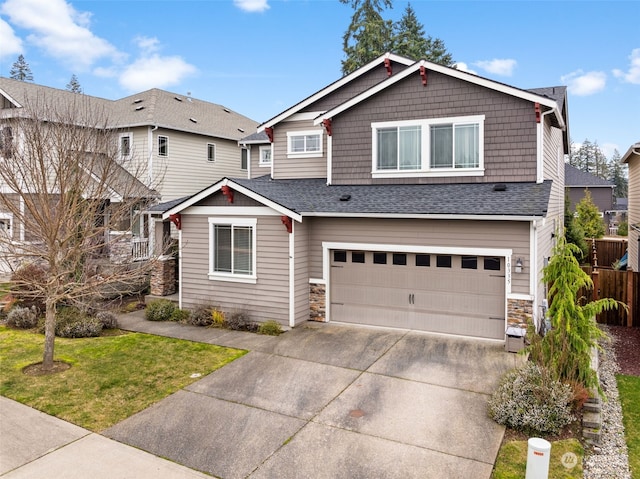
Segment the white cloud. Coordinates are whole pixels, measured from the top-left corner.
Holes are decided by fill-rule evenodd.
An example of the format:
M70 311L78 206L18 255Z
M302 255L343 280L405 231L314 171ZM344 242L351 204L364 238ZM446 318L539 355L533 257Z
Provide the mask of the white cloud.
M268 0L234 0L234 5L242 10L249 12L261 12L265 11L271 7L268 4Z
M477 72L473 70L469 69L467 64L463 62L458 62L453 65L453 67L461 71L467 72L472 74L477 75Z
M167 57L162 57L156 54L150 56L140 58L126 67L119 77L119 84L130 91L141 91L153 88L165 88L179 83L187 76L196 72L196 68L177 56Z
M138 36L134 38L134 41L143 53L149 54L158 51L160 43L156 37Z
M19 54L23 52L22 40L17 36L10 25L0 18L0 44L2 47L0 50L0 57L7 57L12 55Z
M613 143L603 143L600 147L601 150L607 158L611 158L613 156L614 152L617 149L620 153L620 149L618 145Z
M577 96L586 96L594 94L604 89L606 84L606 75L604 72L594 71L585 73L581 70L578 70L561 77L561 81L567 84L569 92Z
M476 63L473 64L479 67L490 73L503 76L511 76L513 73L513 71L517 64L517 61L513 59L495 59L491 60L474 62Z
M72 6L64 0L7 0L2 6L2 13L6 15L12 23L31 32L27 38L28 42L41 48L50 55L69 64L72 68L82 70L89 67L102 58L109 58L116 60L123 57L115 47L105 40L93 34L89 28L91 14L86 12L78 12Z
M635 48L632 52L629 57L630 61L630 66L628 72L625 72L618 69L613 70L614 76L621 78L626 82L634 84L640 84L640 48Z

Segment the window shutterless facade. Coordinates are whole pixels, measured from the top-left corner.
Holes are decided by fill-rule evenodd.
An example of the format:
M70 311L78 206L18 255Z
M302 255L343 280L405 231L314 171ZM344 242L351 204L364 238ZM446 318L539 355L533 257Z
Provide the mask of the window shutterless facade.
M207 161L211 162L215 162L216 156L216 145L211 143L207 143Z
M240 166L242 170L247 170L248 168L249 153L249 149L247 148L241 148L241 166Z
M164 157L168 156L168 145L169 141L167 136L158 136L158 155Z
M313 130L309 131L299 131L287 132L287 153L288 157L317 157L322 156L322 145L323 139L321 130Z
M217 280L256 283L256 219L234 218L209 218L209 278Z
M131 159L132 153L132 133L123 133L119 135L119 154L121 158L126 160Z
M372 174L374 178L384 178L418 176L481 176L484 172L484 115L476 116L372 123L372 143L373 147Z
M271 160L271 147L269 146L260 146L259 151L259 165L262 166L270 166L272 161Z

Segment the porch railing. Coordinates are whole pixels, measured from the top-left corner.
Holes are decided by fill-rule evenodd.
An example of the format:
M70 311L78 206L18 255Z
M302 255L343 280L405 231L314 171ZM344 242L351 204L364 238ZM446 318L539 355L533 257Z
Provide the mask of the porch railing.
M132 249L133 261L140 261L145 260L149 258L149 242L148 238L133 237L132 240Z

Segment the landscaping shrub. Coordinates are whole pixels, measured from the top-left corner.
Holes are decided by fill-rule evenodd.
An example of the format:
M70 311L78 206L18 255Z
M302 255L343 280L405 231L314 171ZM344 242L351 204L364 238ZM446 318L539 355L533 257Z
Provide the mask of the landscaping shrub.
M177 322L188 323L190 318L191 314L188 310L184 310L177 308L175 308L175 309L171 315L170 320L173 321Z
M88 315L76 307L67 307L59 310L56 314L56 320L55 333L57 337L74 338L96 337L101 335L103 327L103 323L97 318Z
M37 326L39 313L38 309L34 306L30 307L31 308L17 306L10 310L7 316L7 324L10 326L22 329L30 329Z
M215 308L209 305L203 305L199 305L192 311L188 321L189 324L197 326L208 326L212 325L214 321L213 316L213 312Z
M574 397L571 387L551 378L547 372L532 362L528 362L524 367L508 372L502 379L500 385L489 401L489 416L498 423L528 434L541 433L557 434L563 427L571 423L576 418L572 413L571 403Z
M160 299L162 300L151 301L147 306L145 312L145 319L152 321L168 321L172 319L172 316L177 308L177 307L172 301L168 300Z
M276 336L280 335L283 331L279 323L274 320L269 320L265 322L258 325L258 333L268 335Z
M256 332L258 329L258 325L250 320L248 314L240 311L241 312L234 312L226 319L225 323L228 328L233 330L244 331Z
M43 285L46 281L46 269L33 263L22 266L11 275L11 295L24 306L29 307L34 306L41 311L45 311L45 297L39 291L38 285Z
M213 326L220 327L224 327L226 324L226 316L224 312L220 310L214 308L211 312L212 324Z
M96 314L96 318L102 323L104 329L118 329L118 324L117 317L112 313L108 311L101 311Z

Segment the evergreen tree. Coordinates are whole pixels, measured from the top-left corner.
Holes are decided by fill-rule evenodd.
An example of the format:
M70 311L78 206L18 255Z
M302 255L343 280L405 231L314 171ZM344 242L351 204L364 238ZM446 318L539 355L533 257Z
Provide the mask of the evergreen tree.
M621 156L617 149L615 149L609 163L609 180L614 183L614 194L616 198L626 198L628 194L627 164L621 162Z
M392 0L340 0L341 3L350 4L354 10L351 22L343 37L343 50L346 57L342 62L342 71L345 75L350 73L388 51L391 45L392 27L392 22L382 18L381 13L384 8L392 8Z
M609 175L609 165L606 157L596 142L592 142L586 139L579 148L571 151L569 163L582 171L590 173L603 179L607 179Z
M82 94L83 90L80 84L76 75L72 73L72 76L69 82L66 86L66 89L71 92L76 93Z
M21 81L33 81L33 76L29 64L25 60L24 55L20 54L16 62L14 62L10 71L10 78Z
M589 190L585 190L585 195L581 201L576 206L576 215L575 222L584 232L586 238L602 238L605 233L605 227L599 211L597 207L593 202L591 194Z
M418 20L414 10L409 3L406 8L402 18L394 24L391 50L395 53L415 60L424 59L447 66L451 65L453 62L452 56L447 51L443 41L439 38L434 39L430 36L425 36L424 27Z
M589 256L589 246L585 239L585 235L584 231L580 225L578 225L571 210L571 204L568 195L565 195L564 224L565 237L567 242L576 245L580 251L573 251L578 261L588 260Z

